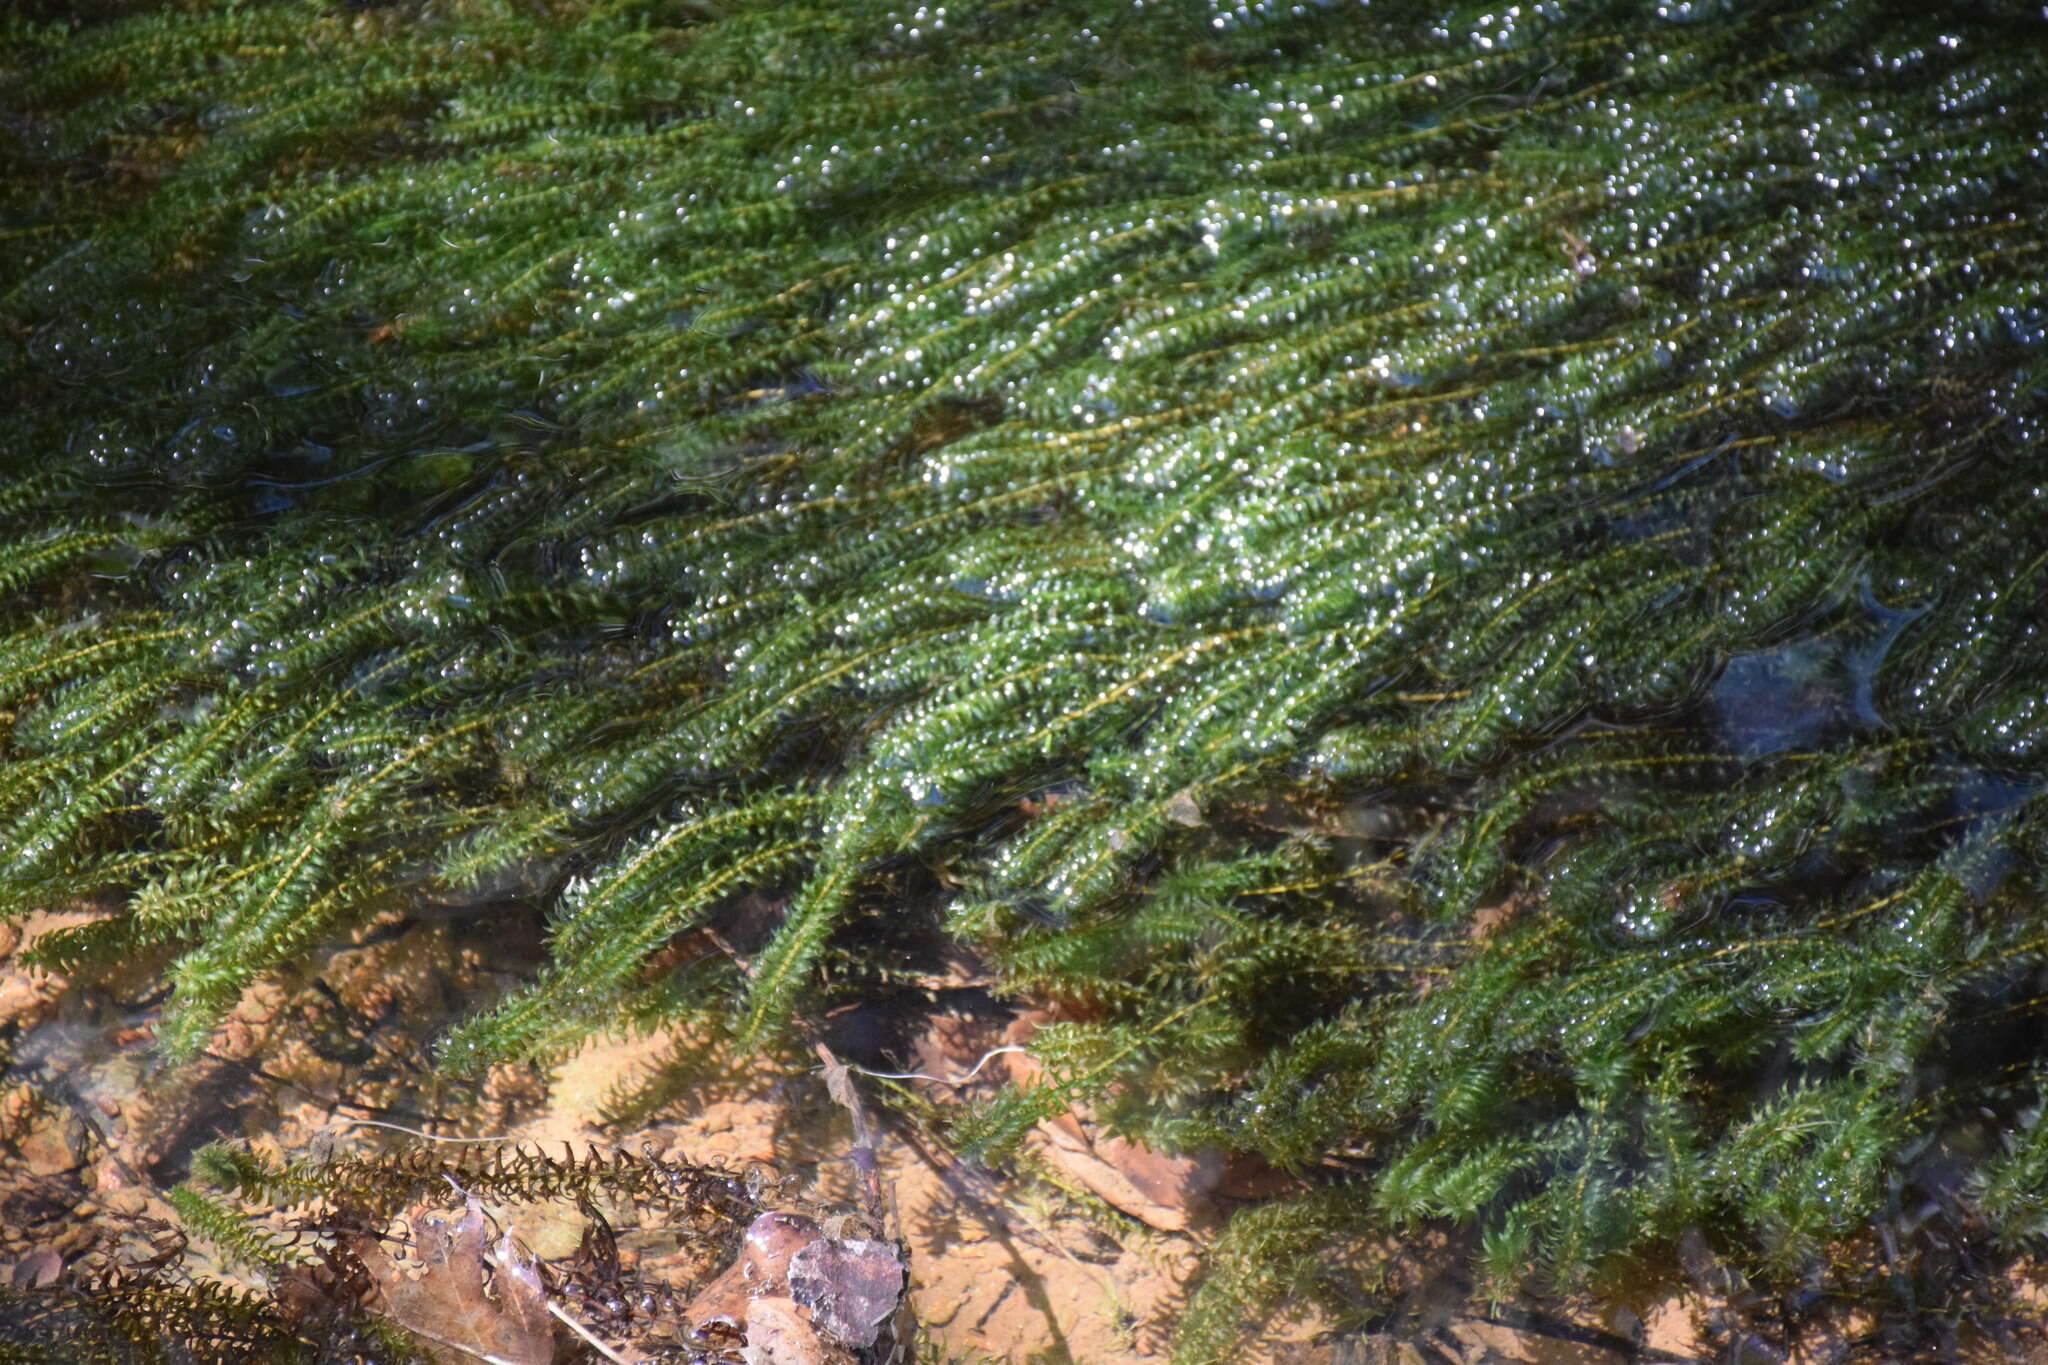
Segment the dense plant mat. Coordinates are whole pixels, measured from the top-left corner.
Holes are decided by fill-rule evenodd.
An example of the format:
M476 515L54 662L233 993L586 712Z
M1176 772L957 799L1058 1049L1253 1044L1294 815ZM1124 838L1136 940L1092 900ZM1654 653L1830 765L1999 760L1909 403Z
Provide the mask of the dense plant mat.
M2048 34L2036 6L1721 5L1493 7L772 3L42 4L0 29L0 518L0 809L8 916L93 891L124 909L38 948L53 967L161 957L173 1000L162 1043L189 1057L250 982L392 908L546 907L551 965L444 1040L443 1066L557 1057L591 1034L703 1015L758 1043L803 1013L916 995L948 938L983 953L999 990L1060 1007L1033 1045L1046 1081L976 1111L956 1135L988 1155L1077 1102L1155 1147L1254 1154L1304 1185L1231 1220L1182 1330L1186 1359L1225 1356L1241 1319L1294 1292L1373 1312L1317 1249L1441 1219L1470 1232L1482 1285L1571 1287L1663 1266L1695 1244L1764 1285L1822 1287L1864 1247L1953 1267L2036 1237L2048 1208L2043 1035L2048 512L2043 448Z

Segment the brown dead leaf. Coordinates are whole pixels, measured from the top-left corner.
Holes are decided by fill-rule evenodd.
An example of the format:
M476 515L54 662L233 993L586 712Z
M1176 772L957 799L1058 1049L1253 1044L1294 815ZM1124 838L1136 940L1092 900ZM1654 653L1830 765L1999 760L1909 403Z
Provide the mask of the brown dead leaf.
M707 1284L681 1313L691 1339L701 1342L735 1338L748 1330L752 1304L763 1297L788 1297L788 1268L794 1255L824 1235L816 1221L802 1215L784 1212L768 1212L757 1217L748 1228L738 1257L728 1269Z
M1043 1121L1033 1130L1032 1145L1048 1163L1115 1208L1161 1231L1182 1232L1212 1221L1217 1216L1211 1195L1222 1177L1221 1155L1212 1151L1193 1156L1172 1156L1101 1131L1084 1122L1085 1115L1068 1113Z
M501 1314L514 1328L520 1340L541 1343L543 1347L540 1358L544 1363L553 1357L554 1329L548 1306L548 1298L538 1259L507 1231L494 1247L495 1267L494 1281Z
M828 1355L827 1348L795 1302L785 1297L767 1296L753 1302L742 1357L747 1365L827 1365L838 1353Z
M802 1215L779 1211L762 1214L750 1225L735 1263L703 1289L681 1315L690 1341L728 1351L738 1346L749 1365L838 1365L852 1360L855 1349L874 1345L882 1325L898 1307L907 1279L900 1249L889 1241L828 1237L817 1222Z
M1102 1131L1086 1108L1044 1119L1033 1130L1031 1146L1047 1162L1106 1203L1160 1231L1181 1232L1213 1223L1221 1214L1212 1197L1223 1178L1225 1166L1221 1154L1213 1150L1176 1157ZM1043 1009L1020 1013L1005 1037L1027 1043L1043 1022L1056 1022L1056 1015ZM1020 1086L1030 1085L1045 1075L1041 1063L1027 1054L1007 1057L1009 1078Z
M824 1239L801 1248L790 1260L787 1274L791 1298L809 1310L817 1330L847 1345L864 1348L875 1344L881 1325L893 1314L904 1290L906 1277L902 1254L895 1244L878 1239Z
M7 1278L12 1287L18 1290L39 1289L54 1284L61 1276L65 1259L53 1250L44 1248L24 1256L14 1264Z
M549 1365L554 1353L554 1330L536 1261L508 1234L498 1240L494 1296L486 1289L485 1256L488 1222L480 1205L472 1198L458 1220L428 1212L414 1221L414 1252L422 1267L415 1279L373 1239L363 1238L353 1247L376 1283L377 1297L371 1306L426 1344L432 1357L446 1365Z

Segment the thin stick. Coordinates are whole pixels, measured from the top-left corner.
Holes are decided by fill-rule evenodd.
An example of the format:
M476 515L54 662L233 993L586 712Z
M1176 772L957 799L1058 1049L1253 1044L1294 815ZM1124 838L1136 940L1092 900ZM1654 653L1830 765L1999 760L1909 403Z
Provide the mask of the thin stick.
M863 1102L849 1074L851 1069L835 1055L825 1043L814 1036L813 1046L822 1063L828 1094L848 1112L852 1124L854 1139L851 1160L862 1181L864 1199L869 1215L893 1235L895 1230L887 1218L880 1184L875 1136Z
M633 1361L618 1354L578 1322L551 1299L546 1305L550 1314L565 1324L602 1356L616 1365L634 1365Z
M850 1158L859 1178L866 1214L892 1239L901 1240L900 1230L883 1194L879 1173L874 1130L850 1073L853 1069L835 1055L812 1022L799 1015L792 1021L811 1042L823 1065L826 1087L832 1099L846 1109L852 1122L854 1143ZM707 936L751 981L756 978L755 966L715 929L706 929Z
M453 1137L439 1136L400 1124L372 1119L342 1118L332 1121L357 1126L373 1126L403 1132L432 1142L448 1144L461 1143L490 1143L520 1141L511 1135L476 1137Z

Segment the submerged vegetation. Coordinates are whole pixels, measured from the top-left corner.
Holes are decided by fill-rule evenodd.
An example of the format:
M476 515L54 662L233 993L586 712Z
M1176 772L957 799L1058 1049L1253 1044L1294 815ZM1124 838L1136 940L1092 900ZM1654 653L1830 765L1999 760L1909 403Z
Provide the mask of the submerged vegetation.
M999 1154L1039 1115L1085 1098L1152 1143L1250 1152L1309 1180L1226 1227L1180 1342L1188 1360L1224 1354L1241 1316L1294 1291L1364 1313L1321 1250L1433 1219L1466 1225L1490 1284L1569 1286L1663 1258L1685 1236L1768 1283L1827 1283L1842 1247L1881 1223L1897 1257L2031 1244L2048 1220L2048 916L2048 617L2047 29L2036 6L1312 4L609 0L100 4L84 22L45 0L0 31L0 519L0 914L99 891L120 913L44 941L56 964L159 955L174 993L164 1046L189 1055L251 980L413 896L547 907L553 965L447 1039L445 1065L558 1055L592 1033L701 1014L765 1042L798 1010L898 987L939 933L967 942L1016 994L1066 1003L1036 1047L1053 1081L976 1113L960 1138ZM655 955L741 904L781 907L750 966Z

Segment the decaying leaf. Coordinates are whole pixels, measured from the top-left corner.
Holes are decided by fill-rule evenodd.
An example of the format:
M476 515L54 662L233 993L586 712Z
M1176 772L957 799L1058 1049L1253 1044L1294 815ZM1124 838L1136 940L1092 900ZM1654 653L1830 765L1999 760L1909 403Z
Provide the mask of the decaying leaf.
M900 1249L889 1241L829 1237L816 1221L798 1214L771 1211L756 1218L748 1230L738 1258L682 1313L694 1340L704 1343L744 1343L744 1358L752 1365L822 1365L850 1358L850 1350L872 1346L902 1297L907 1277Z
M824 1365L831 1357L812 1324L794 1301L787 1297L767 1296L751 1303L746 1343L742 1350L742 1359L749 1365Z
M54 1251L44 1248L30 1253L16 1262L7 1276L12 1287L19 1290L43 1288L55 1283L62 1275L64 1258Z
M508 1233L500 1238L493 1249L496 1273L487 1289L485 1256L489 1222L477 1201L472 1197L458 1219L425 1212L414 1221L414 1252L422 1268L415 1278L373 1238L360 1238L353 1247L376 1284L376 1299L370 1306L418 1338L438 1361L450 1365L549 1365L554 1353L554 1329L537 1263Z
M822 1228L811 1218L786 1212L769 1212L756 1217L747 1229L739 1255L730 1267L710 1282L684 1310L682 1316L693 1339L709 1341L746 1332L753 1303L762 1297L787 1297L789 1263L797 1253L823 1236Z
M890 1242L868 1239L821 1239L802 1248L789 1260L788 1275L790 1294L796 1303L810 1309L817 1330L853 1347L873 1346L881 1326L894 1311L905 1286L905 1270L900 1249Z
M554 1333L546 1288L538 1261L509 1231L499 1238L493 1250L497 1299L504 1318L516 1327L521 1339L545 1343L548 1348L542 1359L551 1358Z
M1210 1197L1223 1175L1222 1155L1213 1151L1192 1155L1173 1156L1100 1130L1085 1114L1067 1113L1044 1120L1033 1131L1034 1147L1048 1162L1113 1207L1161 1231L1180 1232L1213 1220L1218 1215Z

